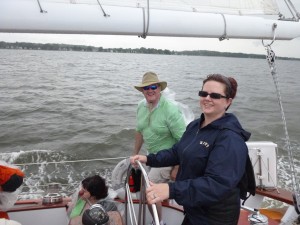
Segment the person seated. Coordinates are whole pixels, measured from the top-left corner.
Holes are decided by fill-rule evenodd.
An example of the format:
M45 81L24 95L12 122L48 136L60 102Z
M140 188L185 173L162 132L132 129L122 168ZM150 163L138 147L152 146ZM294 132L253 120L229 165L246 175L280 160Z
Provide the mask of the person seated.
M21 170L17 168L7 164L8 165L0 165L0 191L3 192L13 192L22 185L24 176L24 174Z
M9 218L6 212L9 209L13 206L17 199L18 193L15 191L22 185L24 177L24 173L18 168L14 166L10 165L3 161L0 161L0 218L2 218L9 219Z
M68 210L70 217L69 225L87 225L82 223L82 217L85 211L90 209L94 206L98 204L106 211L109 216L108 224L112 225L116 225L123 224L122 218L120 212L122 213L122 207L121 203L116 202L110 198L108 192L108 188L105 182L105 179L98 175L94 175L86 178L81 182L81 188L77 194L76 192L72 202L69 206ZM111 217L110 215L115 215Z

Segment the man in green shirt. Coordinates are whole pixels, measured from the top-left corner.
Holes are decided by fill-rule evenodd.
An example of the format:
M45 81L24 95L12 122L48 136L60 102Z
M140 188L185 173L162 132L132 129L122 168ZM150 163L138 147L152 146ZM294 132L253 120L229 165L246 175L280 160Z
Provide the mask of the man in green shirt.
M161 150L169 148L178 142L184 132L186 127L183 115L178 106L175 102L167 99L161 93L167 86L167 82L159 80L156 74L152 72L148 72L143 75L142 83L134 87L144 94L145 99L138 104L137 115L137 122L135 138L135 146L133 154L134 155L138 154L143 144L145 144L146 148L149 153L156 153ZM178 168L178 166L175 167L151 168L148 175L150 180L155 183L167 182L175 178ZM161 225L163 225L161 204L157 204L158 217ZM149 207L149 208L151 212L151 207Z

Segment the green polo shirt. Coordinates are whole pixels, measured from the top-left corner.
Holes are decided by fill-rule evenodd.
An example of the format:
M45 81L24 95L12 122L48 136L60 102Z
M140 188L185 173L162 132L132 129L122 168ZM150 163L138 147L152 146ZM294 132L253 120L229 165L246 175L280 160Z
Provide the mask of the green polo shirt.
M138 106L137 113L137 124L136 131L140 132L143 136L144 143L148 152L151 153L156 153L161 150L171 148L175 143L179 141L186 128L185 122L182 114L178 106L173 102L167 99L163 96L161 96L157 107L150 112L146 100L140 102Z

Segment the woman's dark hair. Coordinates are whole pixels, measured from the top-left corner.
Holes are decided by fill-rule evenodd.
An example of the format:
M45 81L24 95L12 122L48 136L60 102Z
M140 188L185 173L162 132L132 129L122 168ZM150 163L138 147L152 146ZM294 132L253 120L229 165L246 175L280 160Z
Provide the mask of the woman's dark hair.
M105 179L99 176L99 175L95 175L90 177L85 178L82 182L82 187L85 189L90 192L91 196L93 196L97 199L102 199L107 197L108 195L108 187L106 186Z
M227 98L231 98L234 99L236 95L237 91L237 83L235 79L231 77L227 77L220 74L209 74L206 79L203 80L203 86L207 81L211 81L211 80L219 82L224 84L226 88L225 89L225 94Z

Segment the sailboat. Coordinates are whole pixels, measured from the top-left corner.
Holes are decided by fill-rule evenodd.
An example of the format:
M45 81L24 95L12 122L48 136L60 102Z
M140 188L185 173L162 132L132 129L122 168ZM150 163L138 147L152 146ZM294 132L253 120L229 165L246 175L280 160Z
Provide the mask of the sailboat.
M276 40L292 40L300 37L300 16L291 1L286 1L292 17L288 18L279 13L278 6L274 0L241 1L237 0L227 1L197 1L193 0L185 1L141 0L137 1L97 0L1 0L0 5L0 32L11 33L34 33L112 35L132 35L145 38L149 36L216 38L220 40L236 38L241 39L262 39L268 51L269 63L272 73L276 74L274 63L274 56L270 45ZM247 200L246 206L242 209L239 224L249 224L249 215L255 215L251 218L258 218L257 224L263 224L262 219L268 218L269 224L289 223L297 216L299 191L295 176L293 176L293 192L276 187L276 144L268 142L255 142L247 144L252 155L252 163L258 174L257 179L258 186L256 195ZM42 199L18 200L13 208L8 210L8 214L11 219L24 225L51 224L63 225L68 223L66 208L70 198L66 197L62 198L58 193L50 193ZM182 207L174 202L164 202L164 220L173 225L181 224L183 217ZM265 197L272 198L285 203L287 207L281 211L273 211L269 209L258 211L260 204ZM129 166L125 160L116 165L115 174L125 173ZM133 200L135 212L139 210L137 205ZM268 19L272 15L277 15L278 19ZM293 155L290 151L290 159L293 167ZM121 176L117 181L123 182L123 176ZM257 217L265 213L266 217ZM135 224L127 219L128 224ZM266 39L271 42L266 44ZM124 164L125 168L120 169ZM266 167L264 162L268 162ZM132 195L128 193L124 195ZM149 214L146 218L150 218Z

